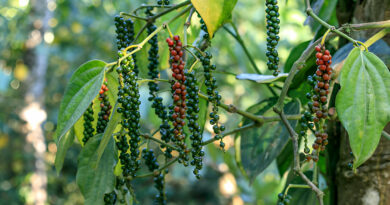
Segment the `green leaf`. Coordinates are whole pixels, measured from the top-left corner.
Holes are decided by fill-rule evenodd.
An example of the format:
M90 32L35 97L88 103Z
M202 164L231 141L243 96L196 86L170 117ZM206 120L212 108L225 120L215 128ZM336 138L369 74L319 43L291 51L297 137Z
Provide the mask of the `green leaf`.
M110 72L104 76L107 81L107 86L109 90L106 93L106 94L111 105L114 105L116 102L118 94L118 85L119 87L118 78L118 74L115 72ZM84 124L83 126L84 121L84 117L83 114L79 120L78 120L74 126L75 128L75 134L78 140L83 147L84 144L82 140L83 138ZM93 105L92 107L94 112L93 116L94 118L94 122L93 120L92 124L95 129L96 134L96 130L98 118L98 113L99 113L101 109L100 105L101 101L100 102L97 96L93 101Z
M72 76L65 91L65 93L60 106L59 114L57 123L58 123L56 132L55 136L56 140L60 141L62 137L78 120L83 114L93 100L99 92L104 76L104 70L106 63L102 61L98 60L92 60L80 66L75 72Z
M56 153L55 161L55 165L57 173L58 175L61 170L63 166L64 161L66 154L66 153L69 148L73 143L75 135L74 133L74 129L72 129L67 133L58 141L57 146L58 149Z
M227 21L231 18L232 12L237 2L237 0L211 0L213 1L207 0L191 0L191 2L200 15L204 21L207 27L210 37L212 37L215 32Z
M115 150L115 144L113 139L110 140L102 156L102 159L96 168L93 168L92 164L94 163L93 158L96 153L102 135L100 134L90 139L82 150L79 156L78 161L78 168L76 177L76 181L85 199L85 205L104 205L104 201L103 198L105 193L111 192L114 190L115 182L114 168L117 162L117 156Z
M340 81L341 89L337 95L336 100L336 108L339 118L349 135L350 146L355 157L354 164L354 170L368 159L374 152L379 142L381 133L385 126L390 120L390 72L384 63L374 54L367 51L362 51L358 48L354 48L347 58L341 71Z
M280 153L287 143L289 139L289 134L287 130L282 122L270 122L259 128L249 129L241 132L242 141L241 139L241 154L242 164L250 180L253 181L256 177L260 173L269 166L269 165ZM299 101L292 101L285 105L284 110L285 114L299 114L300 106ZM270 110L270 114L274 112L269 109L274 105L274 101L259 109L261 110L255 113L258 114L264 114L266 110ZM288 120L292 127L295 127L297 123L297 120ZM243 124L248 124L247 120L245 120Z

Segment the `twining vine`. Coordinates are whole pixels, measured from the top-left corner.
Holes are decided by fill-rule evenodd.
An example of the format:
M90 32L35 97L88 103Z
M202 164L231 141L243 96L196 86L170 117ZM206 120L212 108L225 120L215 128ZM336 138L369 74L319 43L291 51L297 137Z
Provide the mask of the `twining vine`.
M131 183L135 178L152 177L158 193L155 198L155 204L166 204L165 183L166 169L177 162L187 166L191 165L196 178L201 179L201 171L205 154L203 147L208 144L219 141L220 149L224 150L225 144L222 139L228 135L261 126L268 122L281 121L287 129L293 144L293 171L301 177L306 184L291 184L278 196L279 204L288 204L292 197L288 195L289 188L310 188L316 193L320 204L323 204L323 193L318 187L318 182L316 176L311 181L302 171L299 156L299 138L303 138L305 158L305 164L313 160L316 172L316 163L319 159L319 152L325 150L328 140L326 121L329 117L328 105L332 79L335 78L332 67L332 57L324 42L336 34L349 40L356 46L368 47L364 44L355 40L342 32L345 27L357 29L369 29L384 26L380 22L358 25L348 25L338 29L326 23L315 14L307 1L307 14L317 21L328 30L322 38L312 42L293 65L281 89L277 103L274 107L275 116L260 116L240 109L233 105L224 104L218 90L217 80L214 74L218 67L212 63L212 54L207 50L214 35L210 35L207 22L188 0L176 5L171 5L169 0L157 0L157 5L144 5L134 10L133 14L121 12L115 19L118 61L107 64L105 68L106 73L117 72L118 90L115 108L110 103L108 95L108 83L105 79L99 91L98 100L90 104L83 114L83 143L85 144L97 134L113 136L118 153L120 174L116 170L115 189L99 197L107 204L125 203L127 194L135 195ZM306 110L300 115L286 115L283 111L286 95L294 77L313 52L315 52L317 70L307 78L312 90L306 95L310 101ZM280 29L279 9L277 0L266 0L267 51L265 52L268 60L267 67L276 77L279 72L279 60L277 48ZM150 134L140 133L140 98L139 85L147 81L149 89L149 100L156 116L162 121L156 131ZM254 122L228 131L220 122L219 109L221 108L231 113L236 113ZM212 110L207 114L213 131L213 138L206 141L203 138L203 124L200 124L200 100L207 100ZM202 31L197 42L193 44L187 44L187 33L194 11L198 13ZM169 52L170 77L166 79L160 78L159 63L159 52ZM164 154L165 160L163 165L158 162L155 150L146 148L140 153L140 144L144 141L157 143ZM189 13L185 26L184 36L174 35L168 25L177 19L184 18ZM138 65L135 53L144 48L146 44L150 45L148 53L149 64L145 65ZM170 105L165 104L163 98L159 96L161 82L170 85L171 96ZM235 33L224 27L242 46L256 70L258 69L240 37L236 27L232 23ZM159 26L155 25L155 20L178 9L182 9L174 17ZM114 133L109 124L114 112L119 115L119 130ZM162 31L166 31L166 41L163 48L159 48L158 36ZM297 133L287 120L300 120L300 129ZM314 133L315 139L310 149L307 138L309 130ZM137 31L135 30L133 20L146 23ZM147 70L148 79L140 79L139 74L140 70ZM143 161L150 173L140 173ZM139 38L146 29L148 36L137 44ZM96 102L100 103L99 110L93 110ZM136 12L144 10L145 18ZM155 12L156 7L162 9L160 13ZM94 112L98 112L98 118L94 119ZM158 133L161 135L160 139L154 136ZM199 77L204 78L204 82L200 82ZM268 86L275 96L275 91ZM197 66L198 61L203 69ZM96 119L96 127L93 126Z

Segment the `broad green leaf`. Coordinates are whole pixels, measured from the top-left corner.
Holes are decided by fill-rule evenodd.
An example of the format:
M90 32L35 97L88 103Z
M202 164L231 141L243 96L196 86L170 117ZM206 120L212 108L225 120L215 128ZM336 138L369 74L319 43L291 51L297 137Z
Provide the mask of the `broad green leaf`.
M118 76L116 72L110 72L105 75L105 79L107 80L107 86L109 90L106 93L108 97L110 103L114 108L118 94L118 85L119 87L118 80ZM75 134L78 140L83 147L84 144L82 140L83 138L84 124L83 126L84 120L83 114L79 120L78 120L74 126L75 128ZM99 113L101 109L100 105L101 101L100 102L97 96L93 101L94 120L92 123L94 128L96 133L97 122L98 118L98 113Z
M354 48L347 58L341 71L340 82L341 88L336 98L336 109L340 120L347 131L349 136L350 145L355 158L353 166L354 170L368 159L374 152L380 140L381 133L385 126L390 120L390 72L384 63L374 54L367 51L362 51L358 48Z
M62 137L78 120L83 114L97 94L99 93L100 87L103 81L104 75L104 70L106 63L102 61L98 60L92 60L80 66L75 72L72 76L65 91L65 93L60 106L59 114L57 123L57 128L55 136L56 140L60 141Z
M66 153L69 148L73 143L74 139L74 129L71 129L58 141L57 146L57 150L55 160L55 165L57 173L58 175L61 170L63 166L64 161L66 154Z
M282 73L278 74L278 76L269 75L251 74L244 73L236 76L237 79L242 80L250 80L259 83L272 83L272 82L284 80L288 75L288 73Z
M103 198L105 193L111 192L114 190L115 182L114 168L117 162L117 156L115 150L115 144L113 139L110 140L105 150L101 160L96 168L93 167L94 161L93 160L100 142L102 134L99 134L90 139L82 150L79 156L78 161L78 168L76 177L76 181L85 199L84 204L89 205L104 205L104 201Z
M227 21L231 18L232 12L237 2L237 0L211 0L213 1L207 0L191 0L191 2L200 15L204 21L207 27L210 37L212 37L215 32Z
M278 156L287 143L289 139L289 134L287 130L282 122L270 122L259 128L250 129L245 131L241 132L241 154L242 164L250 180L253 181L256 177L259 174ZM285 114L299 114L300 105L299 101L293 101L285 105L284 110ZM266 114L263 110L270 110L270 114L274 112L270 109L274 103L270 103L265 106L260 111ZM290 120L289 122L293 128L297 125L297 120ZM249 122L245 119L244 124L246 124ZM260 112L256 112L256 114L261 114Z

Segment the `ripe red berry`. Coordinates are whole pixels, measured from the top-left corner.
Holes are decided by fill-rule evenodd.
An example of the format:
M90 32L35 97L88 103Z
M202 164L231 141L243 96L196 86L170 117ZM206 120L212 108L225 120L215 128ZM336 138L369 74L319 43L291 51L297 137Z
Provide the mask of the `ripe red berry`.
M320 69L318 70L325 71L326 70L326 66L325 65L321 65L317 67Z
M171 53L172 57L173 56L177 55L177 51L176 50L172 50Z
M329 83L325 83L324 88L324 89L328 90L329 88Z
M316 51L319 52L321 51L321 48L318 44L315 48Z
M330 54L329 50L325 50L324 53L326 55L330 55Z
M328 55L323 55L322 58L323 61L326 61L330 60L330 56Z
M176 35L172 38L176 41L180 40L180 37L177 35Z
M316 64L319 65L323 65L324 63L324 61L319 59L317 59Z
M316 54L316 58L319 59L321 59L323 55L322 53L318 52Z
M321 77L325 80L330 80L330 78L328 74L325 74Z
M325 103L327 101L327 97L325 96L321 96L320 101L321 99L321 102Z
M323 88L324 86L324 82L318 82L317 86L320 88Z
M315 143L312 145L313 149L317 150L319 147L319 145Z

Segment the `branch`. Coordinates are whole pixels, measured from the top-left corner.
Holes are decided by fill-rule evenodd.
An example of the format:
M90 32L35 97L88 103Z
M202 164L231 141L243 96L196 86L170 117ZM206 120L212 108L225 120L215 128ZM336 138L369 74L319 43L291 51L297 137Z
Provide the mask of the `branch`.
M323 198L324 194L315 184L310 181L310 179L308 179L304 173L300 170L298 173L301 177L311 188L314 192L316 192L317 197L319 201L320 205L323 205Z
M320 38L314 42L306 48L306 50L302 53L300 57L293 65L284 83L280 96L276 105L274 108L275 112L280 113L282 110L284 105L283 104L288 91L294 77L299 71L299 68L304 65L306 61L314 51L315 50L315 46L319 44L321 42L322 38ZM334 34L329 34L326 38L331 38L335 36Z
M390 26L390 20L385 20L387 21L370 22L366 23L354 24L346 24L342 25L342 28L349 28L353 30L364 30L368 29L383 28L389 28Z
M166 143L156 138L155 138L148 134L140 134L140 136L146 138L144 139L149 139L158 143L166 147L168 147L174 150L180 150L180 149L172 145Z
M306 0L307 7L306 11L307 15L311 16L314 20L318 21L321 25L328 29L331 29L331 31L345 38L353 43L353 44L358 45L358 42L354 39L345 34L339 30L335 29L335 27L331 25L330 25L324 21L314 13L310 5L310 4L309 0Z
M390 134L385 131L382 131L382 136L383 136L389 140L390 140Z
M157 170L156 170L153 172L151 172L149 173L136 176L134 177L137 178L143 178L153 176L159 173L167 168L173 164L177 161L178 161L179 158L175 158L175 159L167 163L163 166Z
M176 5L148 5L142 4L141 6L135 9L132 13L136 14L138 10L146 8L151 8L149 7L154 8L171 8Z
M243 126L230 131L226 132L221 135L222 139L227 136L235 133L239 132L256 127L257 127L261 126L253 122ZM220 140L218 139L213 138L211 139L210 139L206 141L205 141L200 145L204 146L214 142L215 141Z

